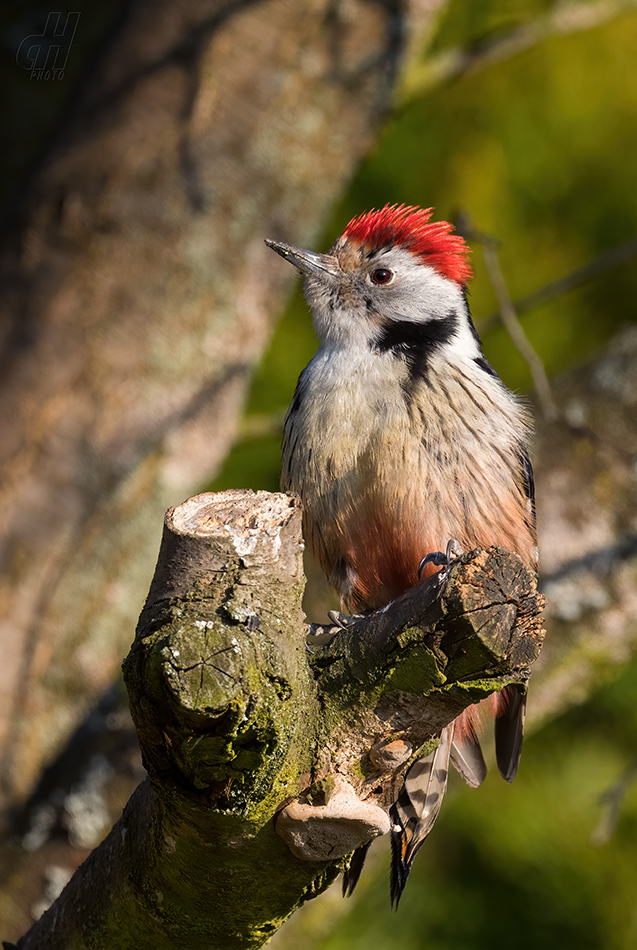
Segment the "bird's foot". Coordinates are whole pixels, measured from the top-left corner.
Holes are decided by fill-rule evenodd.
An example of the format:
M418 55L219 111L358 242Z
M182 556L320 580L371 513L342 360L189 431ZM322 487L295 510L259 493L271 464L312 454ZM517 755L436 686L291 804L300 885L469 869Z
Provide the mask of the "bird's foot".
M315 646L321 646L329 644L338 634L341 630L345 629L353 623L360 619L364 615L360 614L349 616L341 613L335 610L330 610L327 617L332 621L332 625L318 624L309 624L309 631L306 641L308 647Z
M425 568L430 563L444 568L448 570L456 560L465 553L456 539L450 539L447 544L445 552L438 551L430 553L422 559L418 567L418 577L420 579Z
M364 616L363 614L345 615L335 610L329 610L328 615L329 619L332 620L335 625L342 629L344 629Z

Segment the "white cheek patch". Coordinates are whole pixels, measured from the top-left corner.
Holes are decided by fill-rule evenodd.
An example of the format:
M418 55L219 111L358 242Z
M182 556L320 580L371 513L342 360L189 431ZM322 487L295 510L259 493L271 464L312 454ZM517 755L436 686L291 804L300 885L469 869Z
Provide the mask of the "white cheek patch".
M461 316L458 322L458 327L453 339L443 347L444 350L451 353L456 357L462 360L470 361L481 355L480 349L473 333L466 319Z

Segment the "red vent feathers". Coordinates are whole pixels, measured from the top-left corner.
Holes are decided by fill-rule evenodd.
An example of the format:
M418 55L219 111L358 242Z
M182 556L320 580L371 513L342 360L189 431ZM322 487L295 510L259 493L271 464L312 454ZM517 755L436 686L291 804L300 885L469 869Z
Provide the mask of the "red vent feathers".
M447 222L429 222L434 208L424 209L402 205L387 205L381 209L366 212L352 219L345 229L343 236L355 240L369 248L391 245L402 247L421 257L424 262L435 268L444 276L464 285L473 275L468 259L470 249L459 235L453 234L453 226Z

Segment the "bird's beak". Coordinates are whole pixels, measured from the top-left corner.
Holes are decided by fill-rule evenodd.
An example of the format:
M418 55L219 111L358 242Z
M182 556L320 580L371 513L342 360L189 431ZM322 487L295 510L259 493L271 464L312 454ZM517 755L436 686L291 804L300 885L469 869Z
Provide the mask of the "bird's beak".
M319 254L265 238L266 245L274 250L304 273L320 276L329 275L336 276L338 272L338 264L336 258L328 254Z

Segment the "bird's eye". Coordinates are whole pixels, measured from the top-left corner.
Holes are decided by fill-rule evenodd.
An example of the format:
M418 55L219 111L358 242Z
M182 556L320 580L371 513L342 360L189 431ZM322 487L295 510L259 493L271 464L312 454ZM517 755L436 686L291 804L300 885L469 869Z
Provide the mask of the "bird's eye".
M393 271L383 268L376 268L371 274L371 278L372 282L382 285L390 282L394 276Z

